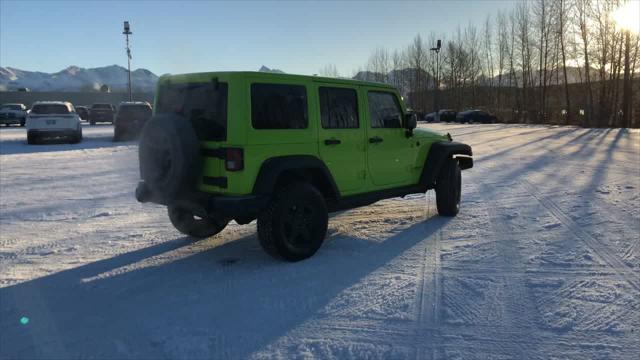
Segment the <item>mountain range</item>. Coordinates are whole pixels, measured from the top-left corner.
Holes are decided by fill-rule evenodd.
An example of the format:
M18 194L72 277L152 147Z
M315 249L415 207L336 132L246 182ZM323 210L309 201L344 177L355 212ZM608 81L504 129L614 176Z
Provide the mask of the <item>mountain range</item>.
M0 91L14 91L20 88L28 88L32 91L79 91L98 92L103 85L107 85L114 92L126 91L127 87L127 68L117 65L95 68L83 68L75 66L70 66L63 70L53 73L49 73L34 71L26 71L11 67L0 67ZM359 80L372 81L387 81L399 87L402 93L408 92L410 79L415 78L417 70L408 68L400 70L394 70L384 75L368 71L361 71L352 78ZM159 77L149 70L140 68L131 72L133 92L153 92ZM569 83L580 82L582 70L571 66L568 70ZM421 70L423 80L427 85L433 81L433 77L428 72ZM262 65L258 71L262 72L285 73L281 70L270 68ZM508 75L503 75L502 86L510 86L508 79ZM596 69L592 69L592 79L599 79ZM479 78L479 82L483 85L488 84L488 79ZM494 76L493 85L497 85L498 76ZM521 73L516 73L517 78L521 78ZM562 77L560 73L560 81L562 84ZM533 78L537 80L536 73Z
M128 82L127 69L117 65L95 68L83 68L75 66L70 66L58 72L48 73L22 70L10 67L0 67L0 91L11 91L20 88L28 88L33 91L99 91L102 85L107 85L113 91L122 91L126 89ZM150 92L154 91L158 76L146 69L137 69L131 72L133 92Z
M127 69L117 65L95 68L83 68L76 66L70 66L58 72L52 73L33 71L27 71L11 67L0 67L0 91L14 91L21 88L27 88L33 91L81 91L98 92L103 85L107 85L112 91L126 91L128 82ZM133 92L154 92L158 77L153 72L141 68L131 72ZM281 70L269 68L263 65L258 71L262 72L283 73Z

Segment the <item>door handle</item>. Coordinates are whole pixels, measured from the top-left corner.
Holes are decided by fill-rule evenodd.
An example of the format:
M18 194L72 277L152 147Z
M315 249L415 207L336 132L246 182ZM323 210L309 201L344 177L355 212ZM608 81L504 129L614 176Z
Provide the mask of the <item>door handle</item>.
M375 137L369 138L369 143L379 143L383 142L383 138L376 136Z
M324 139L324 144L327 145L336 145L341 144L341 141L337 139L326 139L325 141Z

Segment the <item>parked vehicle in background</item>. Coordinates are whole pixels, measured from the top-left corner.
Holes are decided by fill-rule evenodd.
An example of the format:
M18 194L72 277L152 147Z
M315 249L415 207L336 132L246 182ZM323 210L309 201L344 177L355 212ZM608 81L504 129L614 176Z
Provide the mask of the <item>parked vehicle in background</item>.
M469 145L453 142L450 136L416 127L416 115L406 109L398 90L388 84L285 74L248 72L213 72L160 77L158 85L154 115L144 127L138 148L141 180L135 192L139 202L151 202L168 206L169 219L177 230L192 237L205 238L221 232L231 220L244 225L257 219L258 239L264 250L275 257L295 261L310 257L320 248L327 231L328 213L370 204L380 200L435 189L438 214L455 217L459 212L461 191L461 170L473 167L472 149Z
M488 124L493 123L497 121L497 117L496 116L485 111L479 110L469 110L458 113L455 121L461 123L481 123Z
M115 109L113 105L108 103L96 103L91 106L89 113L89 119L90 125L94 125L99 122L105 122L114 123L114 117Z
M25 126L25 123L27 114L27 110L25 105L20 103L9 103L7 104L2 104L0 107L0 124L7 126L14 124L22 126Z
M89 108L85 106L76 106L75 109L78 114L82 120L88 121L89 119Z
M72 143L79 143L82 139L82 130L80 118L71 103L58 101L41 101L33 104L26 121L27 135L27 140L28 144L34 144L44 139L51 138L66 138Z
M455 121L457 113L456 111L449 109L441 109L443 110L439 110L439 120L442 122L451 122Z
M144 125L152 116L152 106L147 102L121 102L116 115L114 129L114 136L113 140L116 141L137 138Z
M431 113L426 114L424 118L425 121L431 123L436 121L436 114L435 112L431 112Z

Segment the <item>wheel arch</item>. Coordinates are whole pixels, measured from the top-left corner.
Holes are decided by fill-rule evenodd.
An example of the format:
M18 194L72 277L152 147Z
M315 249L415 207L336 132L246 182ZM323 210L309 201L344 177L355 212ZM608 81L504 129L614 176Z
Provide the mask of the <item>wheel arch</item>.
M420 179L420 184L427 188L424 190L432 189L446 160L453 158L457 159L462 171L473 167L472 148L466 144L455 142L442 141L433 144L430 149L423 168Z
M334 179L326 166L321 160L314 156L308 155L294 155L269 158L262 163L254 184L253 190L253 194L260 195L271 195L277 187L295 181L306 181L311 183L322 193L325 198L332 199L338 199L340 194Z

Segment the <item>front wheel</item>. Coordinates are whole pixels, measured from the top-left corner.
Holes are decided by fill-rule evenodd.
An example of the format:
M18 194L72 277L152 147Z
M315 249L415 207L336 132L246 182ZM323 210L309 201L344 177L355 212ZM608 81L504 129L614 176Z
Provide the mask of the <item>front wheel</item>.
M436 202L439 215L444 216L452 217L458 214L460 206L461 192L461 171L456 159L449 159L443 166L441 170L435 186L436 194Z
M322 244L326 234L328 222L328 212L323 195L314 187L307 183L292 183L276 192L266 209L259 215L257 224L258 236L261 245L266 252L272 256L290 261L299 261L310 257L315 254Z
M215 219L211 217L199 217L189 210L185 208L177 206L168 206L168 213L171 223L177 230L186 235L197 238L206 238L217 234L223 230L229 222L225 220Z

